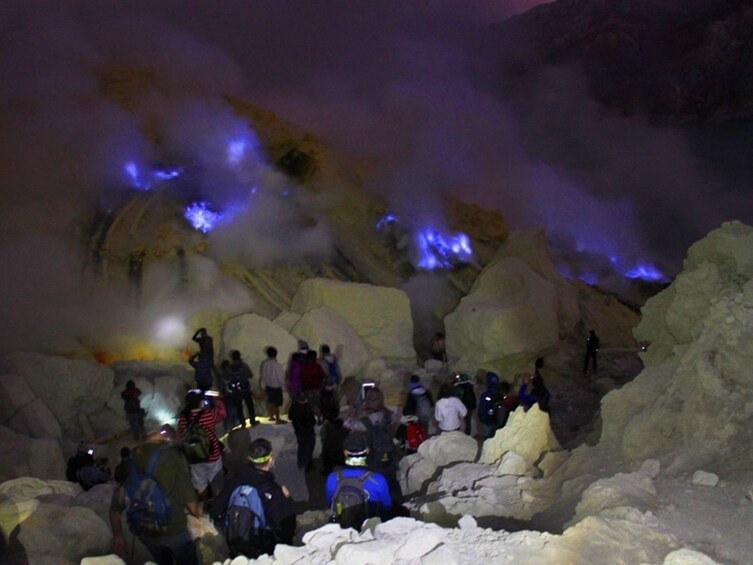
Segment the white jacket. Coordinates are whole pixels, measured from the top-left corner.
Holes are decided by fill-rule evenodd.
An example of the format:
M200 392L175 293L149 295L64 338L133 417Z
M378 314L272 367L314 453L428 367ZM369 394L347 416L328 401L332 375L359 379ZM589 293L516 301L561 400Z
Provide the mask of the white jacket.
M465 406L459 398L454 397L444 398L437 401L435 407L435 416L438 426L441 431L451 431L460 430L464 424L463 419L467 414L467 410Z
M260 377L261 383L264 387L277 388L283 388L285 385L285 376L284 369L280 363L275 359L268 358L262 362L260 369Z

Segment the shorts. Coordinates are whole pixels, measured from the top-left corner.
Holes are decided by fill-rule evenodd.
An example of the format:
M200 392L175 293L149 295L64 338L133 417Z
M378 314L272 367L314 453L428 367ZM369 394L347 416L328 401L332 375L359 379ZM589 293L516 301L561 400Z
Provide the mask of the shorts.
M282 388L274 387L265 387L266 402L272 406L281 407L283 403L283 395Z
M194 488L198 491L202 491L206 489L212 481L222 470L222 459L221 457L214 461L190 464L191 477L191 481Z

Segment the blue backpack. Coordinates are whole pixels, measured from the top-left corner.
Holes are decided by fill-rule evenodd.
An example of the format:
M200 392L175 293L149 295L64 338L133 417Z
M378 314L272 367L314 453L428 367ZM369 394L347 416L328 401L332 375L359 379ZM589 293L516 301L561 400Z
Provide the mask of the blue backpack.
M125 485L126 515L130 530L137 535L144 534L154 536L164 533L171 513L172 504L162 488L153 476L161 453L161 449L155 449L152 454L147 468L142 471L137 468L133 459L128 460L129 472Z
M325 362L327 363L328 372L327 377L327 385L339 385L341 380L341 376L337 358L333 357L331 362L325 358Z
M250 557L256 557L268 551L274 544L273 533L266 520L264 510L259 492L255 487L248 485L241 485L232 491L225 516L224 531L228 546L234 556L243 555Z

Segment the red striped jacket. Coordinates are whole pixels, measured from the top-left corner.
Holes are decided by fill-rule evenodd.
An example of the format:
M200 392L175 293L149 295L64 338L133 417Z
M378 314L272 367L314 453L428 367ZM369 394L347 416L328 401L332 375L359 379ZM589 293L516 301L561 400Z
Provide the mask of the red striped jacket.
M220 397L214 397L214 409L195 409L191 411L191 418L192 420L199 411L204 410L198 422L206 431L211 443L211 453L208 462L212 462L216 461L221 457L222 451L220 443L215 430L216 424L223 421L226 415L226 411L224 403ZM177 433L178 437L182 436L190 420L185 415L181 415L178 424Z

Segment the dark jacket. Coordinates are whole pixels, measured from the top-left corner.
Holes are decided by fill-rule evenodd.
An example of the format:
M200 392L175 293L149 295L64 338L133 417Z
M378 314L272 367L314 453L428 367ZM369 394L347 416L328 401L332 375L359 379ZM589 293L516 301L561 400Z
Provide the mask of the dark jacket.
M403 415L413 415L417 416L422 420L430 420L433 414L434 401L430 391L425 388L419 383L411 383L405 401L403 411ZM424 402L427 408L421 409L419 402Z
M309 402L294 401L290 408L288 416L293 425L294 431L296 435L315 435L315 431L316 419L314 409Z
M261 553L273 554L276 543L292 544L296 526L296 516L292 499L284 495L282 488L275 480L273 472L261 470L250 464L240 467L238 472L230 476L226 481L221 492L210 504L209 514L218 527L224 527L225 514L233 491L239 486L248 485L255 487L258 491L264 508L265 518L267 523L273 531L273 535L267 540L261 540L262 545L267 545L260 548Z
M495 412L494 407L500 396L500 382L499 377L496 373L488 372L486 377L487 385L486 390L480 398L478 406L478 415L480 422L486 425L491 425L495 420Z

